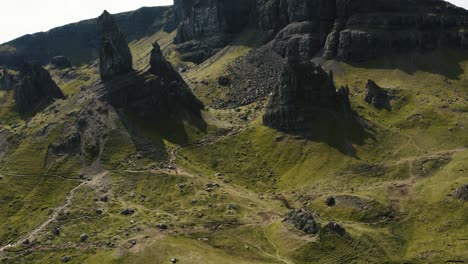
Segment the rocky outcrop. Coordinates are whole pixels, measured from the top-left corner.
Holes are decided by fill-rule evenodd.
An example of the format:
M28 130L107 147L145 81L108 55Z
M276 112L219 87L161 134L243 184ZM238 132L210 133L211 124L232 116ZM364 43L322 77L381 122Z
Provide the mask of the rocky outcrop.
M250 13L254 4L253 0L239 0L235 1L227 0L174 0L174 6L176 18L179 23L175 43L178 44L177 50L182 53L182 59L198 63L202 62L227 44L231 39L232 34L239 33L249 24L250 18Z
M72 65L70 61L67 57L63 56L56 56L52 58L50 62L52 68L55 69L61 69L70 68Z
M98 19L97 26L100 39L99 58L100 56L100 72L102 80L108 80L112 78L132 71L132 56L124 35L120 30L111 15L105 10L102 15Z
M468 201L468 184L465 184L456 189L454 193L454 197L457 199L464 201Z
M388 92L384 89L377 85L374 81L370 80L369 79L365 89L365 101L369 104L370 104L379 109L389 109L391 108L390 103L390 98Z
M313 62L297 62L301 59L292 59L290 58L284 68L279 80L279 84L274 91L270 98L266 112L263 117L263 121L264 125L283 130L289 130L298 129L302 127L305 121L312 117L316 109L322 109L350 111L349 92L349 88L342 88L337 92L333 80L333 76L331 72L328 75L320 66L316 66Z
M18 111L22 114L33 114L42 107L44 107L53 102L54 99L64 99L65 97L61 90L53 80L48 72L37 64L25 64L20 71L19 79L14 91L14 97Z
M177 71L173 67L164 57L159 45L157 42L155 42L152 49L150 59L150 72L159 77L163 82L170 83L174 82L179 83L184 83L183 79Z
M320 230L320 224L318 221L318 216L314 212L302 209L294 209L290 211L289 212L286 217L285 220L293 225L298 229L308 234L317 234Z
M0 76L0 90L3 90L8 91L13 89L14 87L14 77L5 69L4 68Z
M320 38L317 34L313 34L314 31L312 22L308 21L302 22L295 22L290 24L278 33L272 44L273 49L280 55L283 57L289 57L290 55L297 56L303 61L310 60L322 47L321 43ZM293 52L293 54L289 53Z

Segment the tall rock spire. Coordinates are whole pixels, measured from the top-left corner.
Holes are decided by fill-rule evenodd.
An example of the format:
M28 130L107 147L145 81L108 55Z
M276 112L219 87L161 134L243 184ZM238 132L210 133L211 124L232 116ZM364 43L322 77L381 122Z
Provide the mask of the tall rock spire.
M99 50L100 60L100 72L102 80L108 80L115 76L121 75L132 71L132 56L124 34L120 31L111 14L110 15L106 10L98 19L97 27L100 38L100 46Z

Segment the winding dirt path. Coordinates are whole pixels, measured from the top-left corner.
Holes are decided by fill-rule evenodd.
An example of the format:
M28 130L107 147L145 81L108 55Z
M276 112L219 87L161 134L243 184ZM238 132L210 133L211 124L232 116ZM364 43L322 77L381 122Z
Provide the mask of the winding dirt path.
M66 198L63 204L55 208L52 214L43 222L41 224L26 235L19 238L14 242L4 246L0 247L0 253L11 248L16 247L20 245L27 240L32 241L36 238L38 234L42 233L52 222L56 221L60 213L65 209L71 205L77 191L79 189L83 186L92 183L82 180L76 187L71 190L69 194ZM101 178L108 174L108 172L103 172L103 173L92 176L92 178Z

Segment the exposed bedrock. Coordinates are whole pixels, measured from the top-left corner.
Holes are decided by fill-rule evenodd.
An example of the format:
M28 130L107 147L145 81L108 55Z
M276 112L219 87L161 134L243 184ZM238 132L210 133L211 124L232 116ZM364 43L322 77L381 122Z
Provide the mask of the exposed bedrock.
M48 71L47 71L37 64L24 64L20 71L19 79L14 88L14 97L18 111L22 114L33 114L41 108L44 107L53 102L54 99L64 99L65 96L57 85L52 79Z
M132 71L132 56L124 34L119 29L112 16L105 10L102 15L98 19L97 26L100 39L100 46L99 50L100 60L100 72L102 80L108 80L116 76L124 74Z
M271 36L273 47L282 57L287 57L287 46L294 45L299 48L304 62L315 56L322 55L328 59L336 58L348 61L358 61L370 59L391 52L402 52L416 50L431 50L439 48L468 48L468 11L441 0L397 0L393 1L377 0L243 0L241 4L237 1L209 0L176 0L174 6L179 24L176 40L183 59L199 63L230 42L231 36L249 27L265 31Z
M327 74L320 66L316 66L313 62L302 62L290 59L284 66L283 71L279 79L279 84L275 89L269 100L266 112L263 117L263 123L267 126L283 130L291 130L301 128L308 119L314 114L317 109L324 109L347 112L351 110L349 100L349 88L343 87L337 91L333 81L333 77L332 73Z
M235 1L227 0L174 0L174 6L176 19L179 23L175 40L178 45L177 50L181 52L183 60L199 63L211 56L215 52L230 42L232 34L240 33L248 24L250 20L250 16L254 2L250 0L239 0Z

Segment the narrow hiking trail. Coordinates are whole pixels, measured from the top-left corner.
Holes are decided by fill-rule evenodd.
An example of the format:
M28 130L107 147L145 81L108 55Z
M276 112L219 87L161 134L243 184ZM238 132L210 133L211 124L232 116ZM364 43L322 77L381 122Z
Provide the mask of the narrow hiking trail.
M67 208L71 205L78 189L79 189L83 186L88 184L92 184L92 181L88 181L82 180L79 184L70 191L69 195L65 198L65 202L61 205L55 208L54 209L51 215L47 217L48 218L37 227L27 234L19 238L15 241L7 245L0 247L0 253L1 253L8 249L16 247L20 245L26 241L32 241L49 226L52 222L56 221L62 211ZM91 176L91 178L101 178L107 175L109 172L103 172L103 173Z

